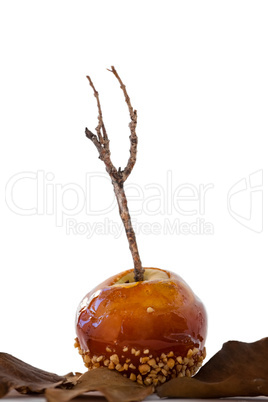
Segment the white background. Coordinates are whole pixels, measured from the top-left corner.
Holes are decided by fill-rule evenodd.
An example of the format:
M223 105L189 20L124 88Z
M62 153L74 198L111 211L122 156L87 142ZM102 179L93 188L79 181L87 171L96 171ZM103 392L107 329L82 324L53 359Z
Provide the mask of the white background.
M0 349L41 368L63 374L69 371L84 370L81 360L73 346L75 312L80 299L93 287L107 277L133 266L124 233L116 239L113 235L95 233L89 238L82 234L67 233L66 219L102 225L105 218L119 224L119 216L116 207L107 214L92 215L84 210L71 216L63 216L62 227L58 221L62 208L74 208L77 200L70 187L84 189L86 174L104 174L105 170L92 143L83 136L86 125L93 131L97 124L97 111L94 97L86 79L90 74L100 94L105 123L110 137L113 163L123 168L127 161L129 148L128 111L116 79L105 69L114 64L127 87L133 104L138 111L138 161L129 179L130 209L137 210L145 202L139 214L133 216L140 224L157 222L161 227L178 219L189 225L200 218L211 224L214 233L186 233L139 233L137 237L143 265L170 269L183 277L206 305L209 319L207 349L209 358L228 340L254 341L268 335L267 312L267 157L268 57L268 4L264 1L89 1L10 1L1 1L0 12L1 61L0 88L1 172L0 228L1 234ZM201 185L213 185L206 194L203 215L196 210L193 215L182 214L173 202L168 207L162 202L179 187L187 183L198 190ZM97 177L89 190L92 207L109 205L114 194L109 180ZM228 192L234 185L257 171L258 192L243 191L231 199L237 219L231 216L227 203ZM13 175L26 175L44 175L46 192L37 194L36 179L23 179L10 186ZM161 205L161 213L148 215L149 198L156 186L163 189L164 198L157 198L150 205L151 211ZM187 211L195 210L199 203L193 200L181 205ZM26 215L25 209L36 207L38 202L39 214ZM167 187L167 178L172 175L173 189ZM44 195L48 198L43 211L41 205ZM132 198L143 190L140 200ZM14 212L14 202L22 212Z

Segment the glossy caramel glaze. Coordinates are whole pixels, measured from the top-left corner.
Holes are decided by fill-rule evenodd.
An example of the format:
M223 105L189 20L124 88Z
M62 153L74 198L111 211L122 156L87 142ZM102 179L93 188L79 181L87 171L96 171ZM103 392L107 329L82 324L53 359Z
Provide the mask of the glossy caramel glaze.
M207 328L207 316L204 306L184 281L177 275L167 271L149 268L166 273L166 279L121 284L117 284L117 280L133 270L123 272L110 278L88 293L77 308L76 331L81 350L91 355L102 356L108 358L115 353L138 364L139 357L149 350L149 355L155 357L172 352L177 356L185 357L190 349L198 348L200 352L204 350ZM141 353L136 356L132 349Z

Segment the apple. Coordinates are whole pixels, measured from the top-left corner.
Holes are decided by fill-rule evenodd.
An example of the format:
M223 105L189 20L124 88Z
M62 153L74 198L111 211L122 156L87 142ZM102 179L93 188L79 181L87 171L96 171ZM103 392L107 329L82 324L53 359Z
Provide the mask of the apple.
M177 376L191 376L199 369L205 356L205 343L207 328L207 318L205 309L203 305L190 288L179 276L169 271L156 268L143 268L128 207L124 187L124 183L131 173L136 162L138 138L136 134L137 116L137 111L133 109L126 87L113 65L110 70L117 79L123 92L131 120L129 124L130 132L130 154L127 164L124 169L116 168L111 159L110 142L104 123L98 92L89 76L87 78L97 100L98 114L98 124L95 134L86 127L85 131L86 137L91 140L97 149L100 159L104 162L106 170L110 177L132 256L134 268L120 273L106 280L87 294L78 307L76 319L76 332L77 336L75 344L83 358L85 364L88 369L93 369L102 366L112 370L116 370L132 380L145 385L157 385Z
M76 332L77 336L75 344L83 358L85 366L90 370L102 366L112 370L116 370L132 380L145 385L158 385L172 378L179 376L191 376L199 369L205 356L205 342L207 330L207 315L203 304L181 277L174 273L156 268L144 268L144 281L134 281L134 273L132 269L122 272L106 280L96 287L86 295L79 305L76 317Z

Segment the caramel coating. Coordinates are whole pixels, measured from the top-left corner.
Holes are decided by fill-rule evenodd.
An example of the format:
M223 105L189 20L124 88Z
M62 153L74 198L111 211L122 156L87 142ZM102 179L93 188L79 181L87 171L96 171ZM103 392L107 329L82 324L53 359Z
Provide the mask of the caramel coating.
M108 279L87 294L78 307L76 323L77 342L86 363L87 358L89 368L96 363L120 371L128 376L141 376L141 381L151 370L154 361L171 353L179 359L188 359L191 351L195 351L196 359L195 363L200 363L204 355L204 346L207 329L207 316L204 306L184 281L176 274L155 268L145 268L145 272L150 274L151 279L140 282L132 282L124 283L124 279L132 270L125 271ZM169 357L166 369L161 367L161 375L170 374L180 362ZM152 271L157 275L163 273L163 277L156 279L151 275Z

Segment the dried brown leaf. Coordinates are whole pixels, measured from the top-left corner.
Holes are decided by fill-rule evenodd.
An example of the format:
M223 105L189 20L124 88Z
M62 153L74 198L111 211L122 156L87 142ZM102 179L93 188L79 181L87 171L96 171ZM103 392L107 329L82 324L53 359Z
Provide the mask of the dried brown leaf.
M48 388L57 386L63 383L66 379L65 377L59 376L55 374L44 371L34 367L16 358L9 354L5 353L0 353L0 398L6 395L10 390L15 389L19 392L24 393L41 393Z
M213 356L193 378L176 378L160 386L157 390L158 396L163 397L192 398L213 398L243 396L268 396L268 337L253 343L247 343L235 341L230 341L224 344L221 350Z
M268 337L257 342L249 343L231 341L224 344L222 349L211 358L207 364L192 378L176 378L158 387L157 392L160 397L195 398L211 398L243 396L268 396ZM0 398L6 395L12 388L22 393L41 393L45 391L48 402L66 402L87 392L98 391L102 393L109 402L120 402L141 401L153 392L153 387L145 387L127 379L115 371L111 371L106 368L100 368L86 372L82 375L78 373L61 376L38 369L6 353L0 353Z
M72 388L72 386L77 384L78 380L82 375L82 373L76 372L75 373L71 372L64 376L65 378L65 380L61 386L65 388Z
M110 370L106 368L101 367L84 373L81 377L78 382L71 390L57 389L48 389L46 392L46 397L49 402L66 402L84 393L91 391L99 391L104 395L109 402L119 402L141 401L149 395L153 393L153 387L151 386L146 387L131 381L115 371Z

